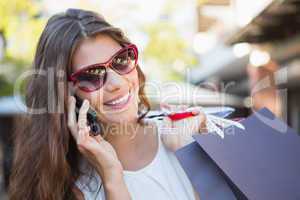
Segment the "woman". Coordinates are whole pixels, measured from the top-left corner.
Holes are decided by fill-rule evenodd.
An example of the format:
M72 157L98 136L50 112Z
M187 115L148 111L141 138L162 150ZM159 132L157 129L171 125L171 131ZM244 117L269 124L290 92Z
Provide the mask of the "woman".
M204 119L203 115L196 111L197 115L189 119L185 119L175 123L167 120L146 123L145 117L150 107L144 92L145 77L138 64L138 51L135 45L129 42L120 30L110 25L100 16L93 12L76 9L69 9L64 13L55 15L50 18L39 40L33 66L36 72L46 72L33 76L27 85L26 102L30 109L46 108L46 112L28 115L22 125L23 129L16 135L14 165L11 177L9 194L11 200L30 199L56 200L63 199L192 199L197 198L187 177L175 157L173 151L182 145L182 135L162 135L161 127L172 127L187 134L198 132ZM96 111L98 121L102 126L102 135L93 136L87 122L87 112L89 107ZM75 112L75 96L85 100L79 110L78 121ZM182 126L192 121L198 124L187 129ZM49 80L51 73L55 77ZM58 110L64 105L62 112ZM45 76L49 78L46 82Z

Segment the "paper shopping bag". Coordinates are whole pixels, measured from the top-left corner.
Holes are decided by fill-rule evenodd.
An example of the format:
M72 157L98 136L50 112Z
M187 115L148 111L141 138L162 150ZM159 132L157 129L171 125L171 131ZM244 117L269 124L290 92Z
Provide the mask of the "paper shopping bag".
M200 196L201 200L212 200L218 199L225 200L229 199L272 200L281 199L300 200L300 136L282 121L274 116L268 109L265 108L258 111L242 121L241 123L245 126L245 130L234 127L228 127L224 129L225 137L223 140L215 134L199 135L193 136L196 141L174 152L190 180Z

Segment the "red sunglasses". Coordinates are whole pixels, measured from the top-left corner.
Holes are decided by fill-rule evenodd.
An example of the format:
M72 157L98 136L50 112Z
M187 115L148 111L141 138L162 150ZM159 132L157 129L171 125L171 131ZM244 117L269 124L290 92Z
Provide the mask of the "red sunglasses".
M86 92L92 92L101 88L105 83L107 79L107 68L109 67L120 75L124 75L129 73L134 70L137 65L138 57L138 52L137 47L133 44L127 44L121 49L117 52L107 61L103 63L99 63L83 67L83 68L78 71L71 74L68 78L68 80L73 82L73 84L78 86L78 88Z

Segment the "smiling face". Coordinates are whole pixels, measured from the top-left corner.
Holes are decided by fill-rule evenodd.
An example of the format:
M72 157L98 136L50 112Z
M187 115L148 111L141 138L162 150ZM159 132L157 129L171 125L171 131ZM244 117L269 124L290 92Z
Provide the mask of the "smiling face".
M138 93L139 85L137 69L136 68L129 73L124 75L121 75L109 68L107 70L107 76L105 84L99 89L92 92L86 92L75 87L75 91L76 95L83 99L87 99L90 101L91 107L95 109L98 113L100 121L107 123L122 123L135 121L138 117ZM75 72L86 66L92 65L98 63L102 63L108 60L123 47L108 35L100 34L92 38L83 39L75 50L72 60L72 71Z

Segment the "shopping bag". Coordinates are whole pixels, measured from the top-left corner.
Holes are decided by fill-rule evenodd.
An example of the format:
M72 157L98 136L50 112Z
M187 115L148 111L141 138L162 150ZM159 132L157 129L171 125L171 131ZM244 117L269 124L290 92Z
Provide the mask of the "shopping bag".
M201 200L229 200L234 199L267 200L271 199L274 200L281 199L296 200L300 200L300 136L285 123L275 116L272 112L265 108L263 108L242 121L241 123L245 126L245 130L232 126L224 129L225 136L223 140L217 134L194 135L194 142L181 148L175 152L175 154L194 187L200 196Z

